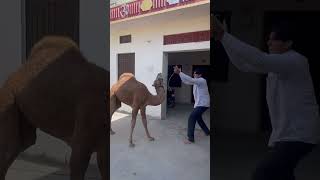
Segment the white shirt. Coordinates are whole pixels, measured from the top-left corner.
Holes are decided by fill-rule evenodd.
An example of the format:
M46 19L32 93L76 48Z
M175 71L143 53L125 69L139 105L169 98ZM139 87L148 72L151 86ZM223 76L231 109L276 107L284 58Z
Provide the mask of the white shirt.
M193 93L195 101L194 107L197 107L201 106L206 107L210 107L210 97L206 80L203 78L202 77L198 78L193 78L187 75L182 72L180 72L179 75L183 83L190 85L193 85Z
M239 69L243 71L251 72L268 73L266 95L272 127L272 133L269 142L270 146L279 141L298 141L308 143L317 144L320 139L320 127L319 110L315 95L307 58L300 54L292 50L286 52L281 54L268 54L263 52L256 48L244 43L227 33L225 33L223 39L221 41L232 63Z

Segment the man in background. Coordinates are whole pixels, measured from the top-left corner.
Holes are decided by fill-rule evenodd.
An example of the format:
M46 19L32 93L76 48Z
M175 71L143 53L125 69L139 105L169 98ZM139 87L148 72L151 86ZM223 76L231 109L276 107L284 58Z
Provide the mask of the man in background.
M188 127L187 138L185 141L186 144L189 144L194 143L194 135L195 125L197 121L199 125L206 135L208 136L210 135L210 131L206 125L202 118L202 114L210 107L210 98L207 83L207 81L202 77L203 73L201 69L196 69L193 74L194 78L191 77L180 71L182 69L175 65L174 69L174 73L179 74L180 77L183 83L190 85L193 85L193 94L195 102L193 111L191 113L188 120Z

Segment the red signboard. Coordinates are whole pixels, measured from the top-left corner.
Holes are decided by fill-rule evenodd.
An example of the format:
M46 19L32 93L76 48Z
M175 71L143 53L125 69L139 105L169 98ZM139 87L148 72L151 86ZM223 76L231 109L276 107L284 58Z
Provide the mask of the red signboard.
M168 35L164 36L164 40L163 43L164 45L175 44L185 43L196 42L206 41L210 41L210 30L205 30L207 31L203 31L191 32L178 34Z
M163 10L185 5L201 1L205 1L203 0L135 0L137 1L130 2L110 9L110 21L113 21L122 19L126 18L145 14L149 13Z

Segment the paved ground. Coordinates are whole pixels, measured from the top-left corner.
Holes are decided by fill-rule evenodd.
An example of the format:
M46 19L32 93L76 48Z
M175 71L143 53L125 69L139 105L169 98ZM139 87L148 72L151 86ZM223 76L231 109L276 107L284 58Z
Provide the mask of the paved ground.
M150 133L157 139L153 142L147 141L140 118L137 122L134 134L136 148L128 148L128 138L130 123L130 115L117 112L113 117L112 125L117 134L111 136L110 152L111 180L140 180L144 179L153 180L209 180L210 174L210 138L203 135L199 128L196 131L196 143L191 145L186 145L182 142L186 132L186 124L189 111L192 107L188 106L180 106L174 111L168 111L168 120L148 120ZM37 144L19 157L10 168L7 175L6 180L69 180L69 174L68 167L64 161L70 157L70 150L60 141L43 133L39 132ZM100 179L99 172L95 162L95 155L92 159L87 172L86 179L93 180ZM205 120L209 121L209 114L205 114Z
M179 106L173 111L169 111L167 120L155 120L149 119L148 124L149 130L151 134L156 140L152 142L147 141L140 117L137 121L134 133L134 143L137 145L133 148L128 147L128 139L131 115L123 113L115 113L113 117L112 126L116 134L111 136L110 153L111 158L110 162L111 168L111 180L140 180L144 179L153 180L210 180L210 137L204 136L202 132L197 128L195 136L196 143L189 145L184 144L183 140L186 134L187 118L192 107L188 106ZM209 125L209 115L205 114L205 119Z
M214 147L213 152L213 160L212 164L213 168L214 180L249 180L252 172L256 164L264 155L267 149L266 144L267 139L261 136L255 135L241 135L237 134L233 135L229 134L230 135L217 135L213 137L213 142L210 147ZM296 169L296 180L320 180L320 147L317 147L314 151L307 156Z
M53 162L54 161L41 160L41 158L21 157L19 157L13 164L10 168L6 177L6 180L69 180L69 173L68 168L64 164ZM90 180L96 180L100 179L99 177L99 173L97 167L93 165L90 165L87 172L86 178Z

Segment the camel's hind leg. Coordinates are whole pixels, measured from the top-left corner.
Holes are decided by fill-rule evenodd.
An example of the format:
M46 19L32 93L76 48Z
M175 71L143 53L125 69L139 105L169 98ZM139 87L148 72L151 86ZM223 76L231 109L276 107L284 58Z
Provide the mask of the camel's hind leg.
M112 116L115 111L121 107L121 101L118 99L113 91L111 91L110 98L110 121L112 118ZM115 134L115 133L112 129L110 124L110 134Z
M15 111L13 106L6 113L6 119L1 119L0 123L0 180L5 180L5 177L9 168L19 154L21 152L35 143L36 135L36 129L34 128L28 123L20 116L20 120L18 111Z
M9 168L14 161L18 155L20 151L19 152L19 147L16 143L15 145L9 145L5 146L1 145L0 160L0 180L5 180L5 177Z

